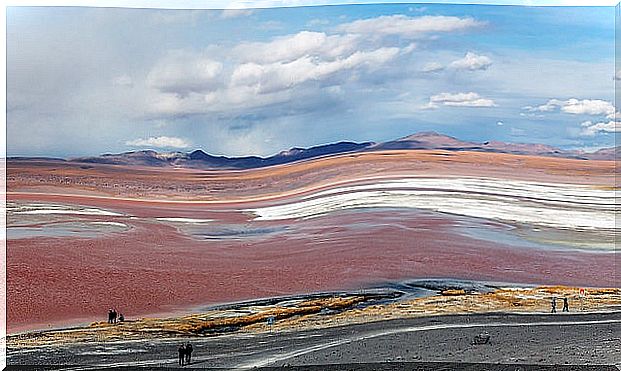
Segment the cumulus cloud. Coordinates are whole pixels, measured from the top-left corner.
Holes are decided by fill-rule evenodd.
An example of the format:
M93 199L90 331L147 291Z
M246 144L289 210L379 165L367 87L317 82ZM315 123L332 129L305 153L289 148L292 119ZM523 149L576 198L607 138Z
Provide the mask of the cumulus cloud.
M572 98L567 100L550 99L545 104L537 106L527 106L523 108L529 112L551 112L560 109L562 112L571 114L580 115L605 116L610 119L614 118L615 110L613 104L607 101L596 99L587 99L581 100Z
M346 57L330 61L321 61L308 56L300 58L288 63L275 63L263 65L252 63L243 64L237 67L233 73L231 79L232 85L237 86L242 85L254 87L257 93L269 93L290 88L311 80L319 81L335 73L360 67L377 68L398 55L399 49L395 47L389 48L380 48L376 50L365 52L358 51Z
M463 18L451 16L433 16L411 17L403 15L392 15L360 20L349 23L343 24L337 27L338 30L348 33L377 36L389 36L393 35L408 38L419 38L431 33L448 32L452 32L461 31L484 25L484 23L471 18Z
M233 52L242 62L247 61L251 61L257 63L289 62L302 57L312 55L319 57L333 59L351 53L359 48L360 37L353 35L328 35L322 32L303 31L296 34L278 37L269 42L265 42L243 43L234 48Z
M262 64L251 62L239 64L226 77L227 82L215 91L193 91L186 94L177 94L173 92L156 92L149 101L152 111L159 114L184 115L206 113L231 113L241 109L252 109L290 101L294 97L301 98L313 92L321 95L321 90L317 90L317 85L327 87L340 84L352 78L351 70L361 74L380 68L398 56L403 51L396 47L385 47L369 51L357 51L349 55L330 60L309 56L305 56L286 63L275 62ZM303 84L315 84L311 90L302 89Z
M421 71L427 73L439 72L443 70L444 70L444 66L441 64L437 62L428 62L430 63L426 63L422 68Z
M472 52L467 52L464 58L454 61L450 65L451 68L461 70L467 70L472 71L481 70L485 70L491 66L492 62L490 58L486 56L476 54Z
M609 102L601 100L587 100L569 99L569 100L562 102L561 111L572 114L600 115L614 115L614 106Z
M326 93L330 96L329 88L355 82L382 81L382 75L390 75L389 67L397 65L397 60L411 54L418 46L412 39L425 34L466 30L483 24L470 18L436 16L414 17L399 16L384 16L343 24L327 32L303 31L258 42L242 42L225 50L221 47L211 46L202 51L172 51L154 64L147 76L146 85L148 89L145 100L147 116L157 118L161 116L182 117L198 114L215 114L228 117L253 114L263 109L262 115L269 108L279 104L297 102L281 110L293 115L297 109L305 110L314 103L325 102ZM473 105L485 105L484 100L469 102ZM401 40L385 37L398 34ZM367 33L373 30L377 31L372 38ZM270 109L268 115L280 114ZM399 30L389 28L396 23Z
M616 121L600 122L593 123L592 121L586 121L581 124L582 129L580 133L583 136L587 136L592 137L599 133L617 132L621 132L621 122Z
M181 138L164 136L157 137L152 137L145 139L137 139L125 142L125 144L129 146L147 147L164 148L186 148L190 147L190 143Z
M441 105L463 107L492 107L496 106L495 102L491 99L483 98L477 93L473 92L467 93L441 93L430 97L429 102L424 108L432 109L437 108Z

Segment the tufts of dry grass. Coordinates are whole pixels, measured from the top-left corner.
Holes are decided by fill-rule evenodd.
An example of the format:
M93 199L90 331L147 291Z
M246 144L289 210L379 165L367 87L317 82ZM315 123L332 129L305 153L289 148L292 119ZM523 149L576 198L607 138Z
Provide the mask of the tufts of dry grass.
M534 288L503 288L487 293L467 293L463 290L445 290L438 295L359 308L355 306L372 298L363 295L333 296L285 301L273 304L260 306L255 305L239 306L233 309L214 310L209 312L176 318L147 318L110 325L104 322L96 322L87 327L39 332L8 336L7 348L22 348L80 342L108 342L134 340L149 338L165 338L189 336L203 336L231 331L293 331L314 328L320 328L390 319L449 314L500 312L549 312L552 298L569 298L571 312L604 310L614 308L621 308L621 288L586 289L582 298L578 288L555 286L543 286ZM268 326L267 321L272 316L275 320L274 326ZM335 311L326 315L325 309Z
M71 342L89 342L112 341L152 338L164 338L186 336L197 336L236 330L256 323L265 322L271 317L278 321L297 316L305 316L318 313L325 309L336 310L346 309L369 299L363 295L335 296L297 301L294 305L289 304L245 307L243 312L238 309L221 310L175 318L144 318L139 320L110 324L106 322L95 322L87 327L20 334L8 337L7 342L8 346L14 348L66 343Z

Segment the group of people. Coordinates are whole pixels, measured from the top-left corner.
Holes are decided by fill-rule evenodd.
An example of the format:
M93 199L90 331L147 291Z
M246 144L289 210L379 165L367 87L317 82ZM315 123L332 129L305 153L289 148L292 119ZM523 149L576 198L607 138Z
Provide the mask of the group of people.
M565 297L563 299L563 307L562 311L565 312L569 312L568 305L568 299L569 298ZM556 307L556 297L554 297L552 298L551 307L551 313L555 313L557 312Z
M116 309L114 308L110 308L108 314L108 323L111 324L116 323L118 318L119 323L124 321L124 317L122 313L118 313Z
M191 343L187 342L188 343L182 344L180 345L178 349L179 359L179 365L182 366L189 364L190 364L191 360L191 356L193 351L193 347Z

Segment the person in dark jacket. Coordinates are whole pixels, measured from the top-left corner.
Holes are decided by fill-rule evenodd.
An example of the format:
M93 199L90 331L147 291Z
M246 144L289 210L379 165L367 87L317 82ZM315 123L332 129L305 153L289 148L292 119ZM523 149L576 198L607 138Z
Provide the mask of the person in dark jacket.
M563 299L563 307L562 311L564 312L568 312L569 311L568 306L568 299L569 298L565 297Z
M556 313L556 297L554 297L552 298L551 307L551 313Z
M184 360L186 352L186 349L184 344L181 344L178 349L179 359L179 364L180 366L184 366Z
M190 364L191 360L191 356L193 351L193 347L191 343L187 342L185 346L185 356L186 364Z

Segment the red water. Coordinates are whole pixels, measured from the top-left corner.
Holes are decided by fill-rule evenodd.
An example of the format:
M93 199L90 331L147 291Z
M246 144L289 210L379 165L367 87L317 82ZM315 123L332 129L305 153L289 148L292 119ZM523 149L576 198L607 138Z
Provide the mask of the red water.
M119 218L133 228L128 232L96 238L38 238L10 240L7 246L8 331L13 332L106 319L107 309L114 306L128 318L185 311L200 305L271 296L363 287L372 283L413 278L440 277L525 283L615 287L614 261L609 253L563 252L511 246L460 236L457 218L431 213L376 211L357 212L353 211L289 224L289 232L262 235L234 240L199 240L183 234L173 226L146 219ZM199 206L173 205L157 206L127 201L116 204L107 199L107 208L139 216L173 216L193 218L219 217L222 223L247 223L248 217L239 213L202 210ZM100 201L92 201L93 206L99 206ZM271 222L263 225L273 226L279 223Z

